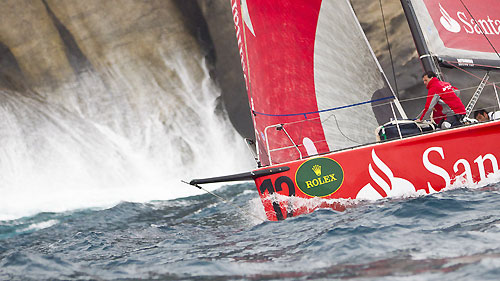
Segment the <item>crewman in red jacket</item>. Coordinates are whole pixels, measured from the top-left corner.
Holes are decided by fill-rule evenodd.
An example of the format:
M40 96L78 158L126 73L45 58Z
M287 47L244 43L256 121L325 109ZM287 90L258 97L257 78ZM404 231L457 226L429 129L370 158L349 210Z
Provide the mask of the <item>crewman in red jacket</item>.
M435 121L441 121L437 124L441 127L447 127L451 125L451 127L462 125L461 121L466 112L465 107L458 96L455 93L456 88L449 83L441 81L437 78L435 73L431 71L424 73L422 79L428 91L425 107L418 121L421 121L428 118L430 114L429 108L432 108L435 112L433 113L441 116L435 116ZM444 103L443 107L438 104L439 99ZM446 118L442 117L446 116Z

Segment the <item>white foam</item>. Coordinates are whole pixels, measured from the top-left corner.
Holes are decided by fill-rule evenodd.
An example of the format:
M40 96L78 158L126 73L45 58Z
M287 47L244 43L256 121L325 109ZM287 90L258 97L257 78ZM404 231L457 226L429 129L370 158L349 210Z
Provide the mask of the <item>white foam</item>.
M262 223L263 221L267 221L267 217L263 206L260 198L254 198L249 201L249 202L246 210L248 214L253 214L251 215L246 215L246 216L253 225L256 225Z
M60 222L57 220L47 220L49 221L38 222L40 223L35 223L30 225L26 228L19 230L16 231L18 232L23 232L27 231L38 230L48 228L55 225Z
M194 61L183 57L165 60L166 67L176 73L176 79L169 90L148 76L153 71L146 68L129 70L123 67L111 66L107 85L92 73L85 73L77 83L65 87L60 94L47 95L49 100L30 97L10 92L0 93L0 199L0 220L8 220L43 212L57 212L92 207L107 208L122 201L141 202L172 199L203 193L197 188L184 184L179 181L248 171L253 168L252 157L240 136L236 132L225 115L216 113L217 100L220 94L210 78L203 61L197 61L196 67L202 70L201 75L193 76L187 66ZM216 184L206 186L210 191L220 186Z

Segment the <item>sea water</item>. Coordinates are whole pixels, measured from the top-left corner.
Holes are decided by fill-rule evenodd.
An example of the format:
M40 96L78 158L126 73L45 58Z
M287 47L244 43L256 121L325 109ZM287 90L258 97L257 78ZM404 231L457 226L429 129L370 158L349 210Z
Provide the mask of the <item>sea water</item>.
M0 280L123 280L139 278L169 280L304 280L346 279L367 280L497 280L500 274L500 184L495 183L484 186L457 188L434 194L401 199L388 199L371 202L360 202L342 212L324 209L278 222L264 221L264 212L253 182L223 186L213 192L227 200L227 203L209 194L176 199L138 203L124 202L109 208L87 208L64 212L47 212L11 220L0 221ZM178 183L175 189L195 188Z

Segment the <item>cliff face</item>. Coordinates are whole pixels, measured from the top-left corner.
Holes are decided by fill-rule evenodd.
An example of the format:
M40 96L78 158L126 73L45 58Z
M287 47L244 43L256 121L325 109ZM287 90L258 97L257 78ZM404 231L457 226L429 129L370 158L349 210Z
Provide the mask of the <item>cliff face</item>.
M395 70L398 83L398 89L401 88L403 99L406 90L421 82L420 75L421 69L407 22L401 7L400 1L395 0L391 1L383 1L383 10L389 37L389 42L395 64ZM389 80L394 86L394 81L391 64L385 32L382 14L379 1L356 0L351 2L362 26L379 61L383 67Z
M2 19L0 26L0 39L4 47L4 52L15 58L15 64L24 76L18 77L18 73L13 74L2 69L2 75L36 90L49 88L56 89L65 83L73 81L78 73L87 69L102 71L109 65L134 68L134 64L155 68L161 54L156 51L160 44L170 51L164 56L186 51L201 57L195 38L189 36L176 7L172 1L84 1L71 1L51 0L35 1L25 0L17 1L1 1Z
M154 1L114 0L109 1L21 0L0 1L1 18L0 25L0 87L21 92L35 92L51 100L63 99L68 87L78 89L81 82L82 73L91 72L99 77L98 81L106 87L116 83L117 73L125 80L130 81L131 92L141 92L137 88L146 83L155 84L173 96L178 101L182 101L181 97L176 98L175 89L185 87L183 79L177 68L164 62L182 60L191 79L202 82L206 66L210 71L211 76L218 81L226 107L240 132L245 135L252 135L251 125L233 29L231 11L227 1ZM238 102L232 102L235 96L241 97Z
M405 17L399 0L382 1L382 8L387 30L389 45L388 44L384 27L382 12L379 1L353 0L352 4L362 27L393 89L398 95L401 101L407 99L419 96L425 96L426 90L422 83L421 78L422 68L417 56L414 43ZM418 104L426 100L411 104L403 101L403 105L409 117L414 117L422 108ZM391 62L391 55L392 52L393 66ZM390 45L391 53L388 50Z

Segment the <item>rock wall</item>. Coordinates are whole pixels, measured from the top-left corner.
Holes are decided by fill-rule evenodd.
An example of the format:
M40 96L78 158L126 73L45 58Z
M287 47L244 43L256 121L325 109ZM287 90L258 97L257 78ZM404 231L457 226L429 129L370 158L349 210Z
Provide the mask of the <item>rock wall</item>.
M169 83L176 83L175 77L178 73L164 65L165 58L190 57L192 62L190 69L193 76L201 76L203 71L199 69L198 62L206 56L196 37L191 33L175 1L136 1L130 0L84 1L44 0L39 1L21 0L9 0L0 2L2 17L0 24L0 38L2 54L2 67L0 85L4 87L17 89L16 85L21 84L31 89L45 93L56 92L65 84L73 82L78 74L89 69L102 73L108 73L113 66L135 72L137 76L142 75L141 70L148 68L147 74L152 74L151 81L159 83L167 90L171 87Z
M189 75L201 82L204 71L198 64L202 60L222 90L222 97L226 108L240 133L249 136L253 134L233 29L231 11L227 1L206 1L160 0L146 1L124 0L96 1L38 0L8 0L0 2L2 17L0 24L0 87L21 92L35 92L48 99L61 99L69 85L79 84L80 74L89 71L97 73L105 85L113 83L113 73L127 73L127 80L148 80L168 92L172 89L181 87L183 82L175 68L165 65L164 61L174 61L179 57L188 62ZM241 99L233 103L236 95Z

